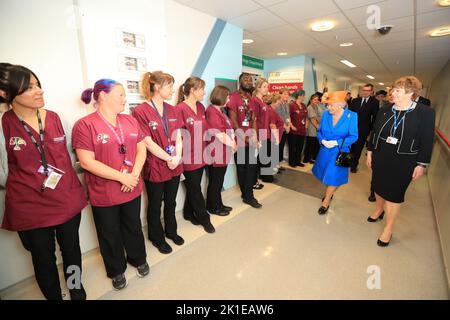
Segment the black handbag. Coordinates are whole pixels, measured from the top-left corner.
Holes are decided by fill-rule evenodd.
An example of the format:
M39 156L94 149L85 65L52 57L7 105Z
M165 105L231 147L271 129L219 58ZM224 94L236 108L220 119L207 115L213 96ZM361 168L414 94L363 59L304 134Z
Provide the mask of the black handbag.
M352 153L348 152L342 152L341 150L343 145L345 141L345 138L344 138L339 149L339 150L338 154L336 158L335 165L341 167L353 167L353 165L355 161L354 155Z

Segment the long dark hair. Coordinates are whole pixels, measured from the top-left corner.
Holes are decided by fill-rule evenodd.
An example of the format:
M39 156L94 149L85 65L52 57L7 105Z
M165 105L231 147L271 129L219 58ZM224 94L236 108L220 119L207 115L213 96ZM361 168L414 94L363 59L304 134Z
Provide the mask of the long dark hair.
M0 90L5 91L5 97L0 97L0 103L5 103L11 105L14 100L17 96L22 94L28 89L32 75L36 78L39 87L41 87L41 83L39 79L34 72L27 68L23 66L19 65L14 65L7 63L0 63Z

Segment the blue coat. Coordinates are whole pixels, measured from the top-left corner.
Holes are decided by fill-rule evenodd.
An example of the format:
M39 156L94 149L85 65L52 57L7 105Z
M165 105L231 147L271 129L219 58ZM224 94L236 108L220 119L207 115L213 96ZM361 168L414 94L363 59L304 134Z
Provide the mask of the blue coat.
M348 153L352 144L358 140L358 129L357 114L347 109L345 109L343 114L334 128L333 125L332 115L327 111L324 112L317 132L317 138L321 146L312 171L315 177L328 186L339 186L348 183L349 168L335 166L335 161L344 138L345 140L341 150ZM339 145L329 149L321 144L321 140L336 140Z

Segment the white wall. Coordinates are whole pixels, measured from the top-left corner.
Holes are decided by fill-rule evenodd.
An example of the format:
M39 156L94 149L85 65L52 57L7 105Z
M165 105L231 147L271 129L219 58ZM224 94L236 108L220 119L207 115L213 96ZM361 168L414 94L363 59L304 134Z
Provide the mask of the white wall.
M167 0L118 0L113 2L104 0L89 1L85 0L1 0L0 9L3 14L0 20L0 36L1 42L0 61L26 65L38 74L44 88L47 108L56 111L63 118L72 124L93 109L83 106L79 99L81 92L100 78L108 77L121 80L124 74L118 71L118 53L128 51L117 46L116 35L118 28L145 34L146 38L146 50L135 55L145 55L149 71L162 70L172 73L178 85L190 75L199 55L215 21L215 18ZM12 285L33 275L33 271L30 256L23 248L16 233L0 229L0 290ZM98 246L90 208L84 209L80 230L80 237L82 252L86 252ZM185 188L181 185L177 198L177 211L182 208ZM0 212L5 204L0 200ZM142 209L146 205L144 198ZM141 218L146 214L142 211Z

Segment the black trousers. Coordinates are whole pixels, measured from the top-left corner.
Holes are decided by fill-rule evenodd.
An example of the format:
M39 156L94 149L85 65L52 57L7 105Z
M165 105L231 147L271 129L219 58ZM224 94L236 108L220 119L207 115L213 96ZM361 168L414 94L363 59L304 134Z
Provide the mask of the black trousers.
M245 147L239 147L237 151L234 156L236 165L238 181L240 187L241 193L242 198L246 200L250 200L254 199L253 190L253 186L257 179L258 173L258 169L257 158L255 155L255 148L247 146Z
M315 160L319 151L320 147L317 137L306 137L306 143L304 155L304 161L305 163L310 161L311 160Z
M73 274L66 272L71 270L70 266L78 267L80 272L82 271L81 252L79 242L79 227L81 219L81 212L70 220L61 225L18 232L20 238L25 249L31 253L36 280L45 298L49 300L62 300L62 295L55 254L55 236L61 250L63 261L65 280Z
M354 167L352 168L357 168L358 166L360 157L366 143L367 137L368 137L368 133L359 133L359 135L358 139L351 147L351 152L354 156L355 161L354 162Z
M95 225L99 242L100 250L108 277L113 278L125 272L127 265L127 261L136 268L146 262L146 254L144 237L140 218L141 200L141 195L133 200L119 205L103 207L92 206Z
M295 166L300 164L301 160L301 153L302 153L305 141L305 136L290 133L288 136L289 150L289 165L291 166Z
M206 206L207 210L211 211L213 210L217 210L224 206L222 199L221 193L227 168L227 166L217 167L210 165L208 168L209 181L207 191L207 199Z
M184 171L183 173L185 177L184 184L186 188L186 194L183 211L183 215L185 219L198 221L201 224L210 223L210 217L206 210L206 206L204 197L202 193L201 186L201 182L203 174L205 167L200 168L195 170L189 171Z
M279 158L277 154L276 156L276 151L282 151L279 150L277 145L270 140L262 141L262 146L260 152L258 156L260 171L260 177L263 182L274 182L274 170L275 166L279 164ZM275 151L274 155L272 151Z
M148 221L148 236L150 241L157 244L165 242L165 233L170 236L175 236L177 233L177 224L175 215L176 203L176 197L178 190L180 180L180 176L176 176L169 180L164 182L156 183L145 180L148 198L147 223ZM161 221L161 205L164 198L164 230Z
M286 132L283 132L279 145L279 162L281 163L284 159L284 149L285 145L288 135Z

